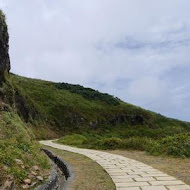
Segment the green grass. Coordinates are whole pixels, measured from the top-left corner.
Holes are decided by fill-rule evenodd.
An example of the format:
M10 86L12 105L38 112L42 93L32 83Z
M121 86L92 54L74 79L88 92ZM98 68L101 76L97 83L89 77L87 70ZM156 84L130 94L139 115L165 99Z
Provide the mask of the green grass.
M26 179L31 167L37 164L40 168L42 174L45 169L49 168L49 164L47 158L41 153L39 145L34 141L34 137L31 132L26 125L12 109L13 108L6 108L6 111L0 111L0 140L0 167L2 172L0 178L0 183L1 185L8 175L10 175L14 178L15 185L19 187L23 182L24 179ZM16 163L15 159L21 159L25 167L23 168Z
M59 135L86 132L99 133L104 134L111 133L125 135L126 138L130 136L142 136L155 137L160 138L160 135L164 136L171 135L175 133L183 133L190 130L190 123L180 121L172 119L170 119L155 113L127 103L115 99L120 103L116 105L111 104L100 98L96 98L92 99L86 98L78 92L78 89L86 94L90 90L77 85L76 86L76 93L73 89L76 85L71 85L72 91L65 87L61 89L57 87L58 83L26 78L15 75L12 75L13 84L14 88L21 98L22 96L22 107L24 107L28 114L24 116L26 121L33 122L38 125L43 124L51 126ZM96 96L101 98L100 94ZM22 114L18 107L18 111ZM107 97L111 97L114 99L111 95ZM106 96L104 93L102 96ZM97 93L102 94L96 91L95 91Z
M1 172L0 177L0 189L6 180L11 178L14 183L14 188L20 189L23 184L23 180L27 178L30 173L30 169L35 165L39 166L40 170L38 174L43 176L44 172L48 169L49 171L49 162L45 155L41 152L39 144L35 141L35 137L33 133L28 124L27 124L20 118L15 109L16 101L14 87L12 86L12 82L8 75L5 76L5 81L2 86L4 95L3 96L4 102L0 99L0 168ZM22 166L17 163L17 159L21 160L23 164ZM39 183L35 184L39 186Z
M190 133L185 133L187 134L178 134L173 136L169 136L160 140L154 142L150 144L150 145L147 150L150 153L154 155L158 155L163 154L169 155L177 157L190 157Z
M22 77L16 75L12 75L13 87L20 101L17 100L16 109L25 120L25 121L31 124L33 130L38 138L48 138L47 133L51 135L51 130L57 139L57 137L66 136L59 141L64 144L100 149L122 149L145 150L150 153L155 155L160 154L189 157L189 143L183 147L183 143L180 144L183 151L178 154L177 146L186 135L184 143L188 142L190 130L190 123L168 118L161 115L124 102L110 95L104 94L89 88L85 88L79 85L72 85L65 83L56 83ZM170 137L175 142L167 148L166 144L162 145L163 140L169 142ZM22 113L23 107L27 115Z
M92 137L85 135L75 135L77 134L65 136L58 140L58 143L77 146L78 147L89 148L107 150L123 149L145 151L152 155L158 156L159 155L165 155L169 156L186 158L190 157L190 133L186 133L184 134L177 134L172 136L168 136L160 139L156 139L144 137L132 137L128 138L110 137L100 136L97 138L90 136Z
M59 142L63 144L72 145L76 145L76 146L84 144L84 143L87 139L87 138L81 135L75 134L71 135L65 136L65 138L60 139Z
M97 100L102 101L110 105L119 105L120 103L119 99L112 96L106 93L100 93L99 91L89 88L85 88L82 86L78 85L74 85L66 83L56 83L55 85L57 89L67 90L71 92L72 93L78 94L85 98L85 99L92 100Z

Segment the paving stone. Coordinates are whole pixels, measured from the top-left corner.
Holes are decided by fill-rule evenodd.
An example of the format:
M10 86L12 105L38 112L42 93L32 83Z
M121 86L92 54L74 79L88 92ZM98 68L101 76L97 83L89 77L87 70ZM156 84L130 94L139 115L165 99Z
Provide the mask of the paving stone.
M190 186L186 185L179 185L177 186L168 186L166 187L170 190L190 190Z
M164 174L141 174L142 177L168 177L168 175L163 173Z
M132 178L126 178L122 179L113 179L114 183L123 183L130 182L134 182L134 179Z
M112 176L112 178L117 179L122 179L133 178L137 178L141 176L135 175L124 175L122 176Z
M142 190L166 190L168 189L164 186L144 186L146 187L141 187Z
M152 185L169 185L167 186L172 185L183 185L184 183L180 181L176 180L177 181L150 181L149 183Z
M116 168L116 169L111 168L113 169L107 169L105 170L111 173L112 172L117 173L115 172L119 173L122 173L126 171L124 171Z
M144 182L148 181L146 182L151 181L155 181L156 179L152 177L143 177L139 178L134 178L135 181L141 182L146 181Z
M144 186L148 186L150 185L146 182L130 182L126 183L115 183L116 187L139 187Z
M148 173L142 172L126 172L130 175L146 175Z
M110 172L108 173L112 176L117 176L117 175L121 176L124 175L128 175L126 173L120 172Z
M117 190L141 190L140 187L125 187L123 188L117 188Z
M155 176L156 180L161 181L171 181L176 180L176 178L168 176L169 177L156 177Z

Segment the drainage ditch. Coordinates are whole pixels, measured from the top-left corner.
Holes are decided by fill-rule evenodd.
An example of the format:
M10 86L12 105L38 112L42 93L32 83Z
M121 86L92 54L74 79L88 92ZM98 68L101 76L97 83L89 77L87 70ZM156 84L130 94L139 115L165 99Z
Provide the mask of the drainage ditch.
M72 168L69 164L59 157L58 157L52 152L46 149L42 149L43 152L49 157L52 162L53 165L51 173L49 180L49 181L45 182L47 183L43 185L38 188L38 190L68 190L74 177L74 173Z

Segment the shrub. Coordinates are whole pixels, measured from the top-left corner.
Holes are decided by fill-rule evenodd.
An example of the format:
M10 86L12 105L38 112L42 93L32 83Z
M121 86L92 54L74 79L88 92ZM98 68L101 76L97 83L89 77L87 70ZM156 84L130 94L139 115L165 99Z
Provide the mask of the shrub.
M186 133L188 134L178 134L174 136L169 136L158 141L153 143L152 144L147 151L151 153L156 155L161 154L169 155L179 157L190 157L190 134Z
M119 138L111 137L113 138L106 138L99 141L98 141L97 145L98 143L99 145L102 149L118 149L122 147L122 140Z
M147 146L145 150L150 154L156 156L160 155L161 153L162 155L162 148L159 142L157 141L152 141L152 143L151 143Z
M130 138L123 140L123 148L126 149L139 150L144 151L147 147L148 146L151 144L152 140L150 138L142 137L133 137L131 138Z
M58 140L59 143L64 144L70 145L74 145L76 146L81 145L87 140L86 137L85 137L82 135L76 134L72 134L74 135L68 135Z
M85 88L82 86L78 85L74 85L66 83L56 83L55 86L56 88L61 89L68 90L72 93L80 94L82 96L87 99L92 100L98 100L108 103L106 104L115 105L119 105L120 103L119 99L112 96L106 93L100 93L99 91L89 88Z
M122 139L114 137L108 137L110 138L94 139L94 137L92 142L92 138L91 138L84 142L84 145L90 148L101 149L112 149L110 150L119 149L123 149L140 150L145 150L147 146L149 146L151 143L152 142L151 139L148 138L134 137L126 139Z

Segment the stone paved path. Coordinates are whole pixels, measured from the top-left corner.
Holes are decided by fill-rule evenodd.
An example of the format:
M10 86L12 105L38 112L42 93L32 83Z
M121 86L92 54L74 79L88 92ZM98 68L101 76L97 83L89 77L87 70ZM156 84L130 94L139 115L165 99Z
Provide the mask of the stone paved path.
M190 190L190 186L187 185L173 177L172 177L149 166L138 161L133 160L122 156L104 152L95 150L77 148L64 145L57 144L50 141L40 141L40 143L58 149L76 153L84 155L90 158L95 161L104 168L106 172L110 175L112 179L115 184L117 190Z

